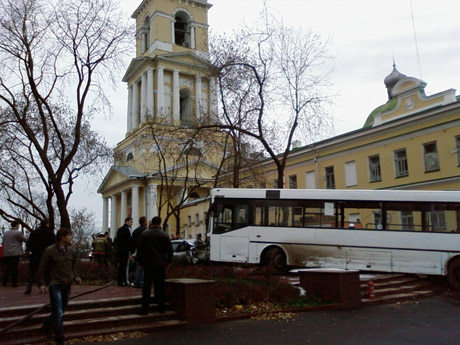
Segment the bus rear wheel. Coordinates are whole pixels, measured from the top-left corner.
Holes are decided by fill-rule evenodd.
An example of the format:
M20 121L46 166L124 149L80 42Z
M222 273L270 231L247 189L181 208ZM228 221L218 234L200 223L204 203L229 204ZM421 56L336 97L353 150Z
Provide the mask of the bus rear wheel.
M455 289L460 290L460 258L456 259L450 263L449 262L448 269L448 282L451 287Z
M277 274L285 274L287 271L286 256L284 252L279 248L272 248L267 251L267 252L265 256L265 262L268 267L270 267L273 272Z

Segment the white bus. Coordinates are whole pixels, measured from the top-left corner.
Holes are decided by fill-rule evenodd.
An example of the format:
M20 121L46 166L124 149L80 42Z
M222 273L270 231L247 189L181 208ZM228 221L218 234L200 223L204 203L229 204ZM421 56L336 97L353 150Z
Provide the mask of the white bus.
M448 275L449 282L456 288L460 288L460 191L357 190L245 189L213 189L211 193L212 213L208 235L211 243L211 261L265 264L280 272L286 271L287 266L335 268L437 275Z

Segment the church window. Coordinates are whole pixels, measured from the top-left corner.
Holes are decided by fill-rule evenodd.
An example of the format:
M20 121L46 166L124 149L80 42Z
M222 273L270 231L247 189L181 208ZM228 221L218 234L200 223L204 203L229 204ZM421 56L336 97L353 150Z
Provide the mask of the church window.
M190 19L188 15L184 12L178 12L175 17L174 27L174 31L175 43L182 46L186 47L190 47Z
M144 21L144 23L142 29L142 52L146 52L150 45L150 18L147 16Z
M133 159L134 157L133 153L131 152L127 154L126 161L129 161Z
M183 89L181 90L180 91L180 118L181 124L187 126L191 125L192 119L192 105L191 94L188 90L184 89Z

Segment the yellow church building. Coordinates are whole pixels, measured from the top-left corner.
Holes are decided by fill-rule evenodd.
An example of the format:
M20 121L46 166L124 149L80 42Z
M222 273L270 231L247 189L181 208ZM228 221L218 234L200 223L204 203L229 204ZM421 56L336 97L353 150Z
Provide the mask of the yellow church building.
M216 162L208 160L213 156L214 148L205 141L210 138L194 133L192 124L208 121L216 103L213 99L213 79L210 75L211 67L208 60L208 10L212 5L205 0L143 0L131 17L136 20L136 56L132 60L123 78L128 88L127 128L125 138L117 144L115 151L115 162L105 177L98 190L103 199L103 230L110 229L112 238L127 216L134 218L134 228L138 223L139 217L145 216L149 219L157 215L164 216L186 200L197 199L206 195L209 188L205 187L210 182L216 168ZM175 216L168 219L170 232L177 228Z
M207 12L211 6L206 0L170 0L156 1L144 0L133 15L137 26L136 56L132 61L123 79L128 85L127 131L124 139L117 145L115 163L107 174L99 189L103 199L103 229L111 228L112 237L127 215L133 216L136 225L139 216L165 215L165 208L160 204L165 197L184 200L184 196L188 196L183 203L177 202L181 209L178 221L170 218L169 233L179 232L185 239L205 232L205 220L209 204L206 198L218 165L219 151L209 143L216 141L205 137L191 139L190 123L208 120L211 114L216 114L215 85L209 73ZM304 146L293 145L286 167L285 176L286 188L331 189L397 189L460 190L460 101L452 88L429 96L424 93L426 83L419 79L401 74L394 65L393 70L384 80L388 95L388 101L371 112L363 127L350 132ZM156 136L175 143L177 150L187 145L196 152L195 159L179 163L170 158L163 171L157 168L159 153L164 147L157 142ZM259 162L257 169L265 182L260 185L254 184L243 187L272 188L277 175L273 161L267 159ZM167 193L162 178L173 171L179 176ZM182 182L186 179L184 171L191 168L200 188ZM158 134L164 126L178 128L177 136ZM226 186L224 178L219 185Z

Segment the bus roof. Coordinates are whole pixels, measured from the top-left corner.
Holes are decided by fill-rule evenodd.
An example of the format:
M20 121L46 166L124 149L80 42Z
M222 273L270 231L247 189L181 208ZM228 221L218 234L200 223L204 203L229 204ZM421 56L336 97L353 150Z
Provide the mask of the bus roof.
M244 189L222 188L211 189L212 202L216 198L257 199L295 199L300 200L304 199L317 200L358 200L381 201L445 202L460 202L460 191L452 191L398 190L351 190L329 189Z

